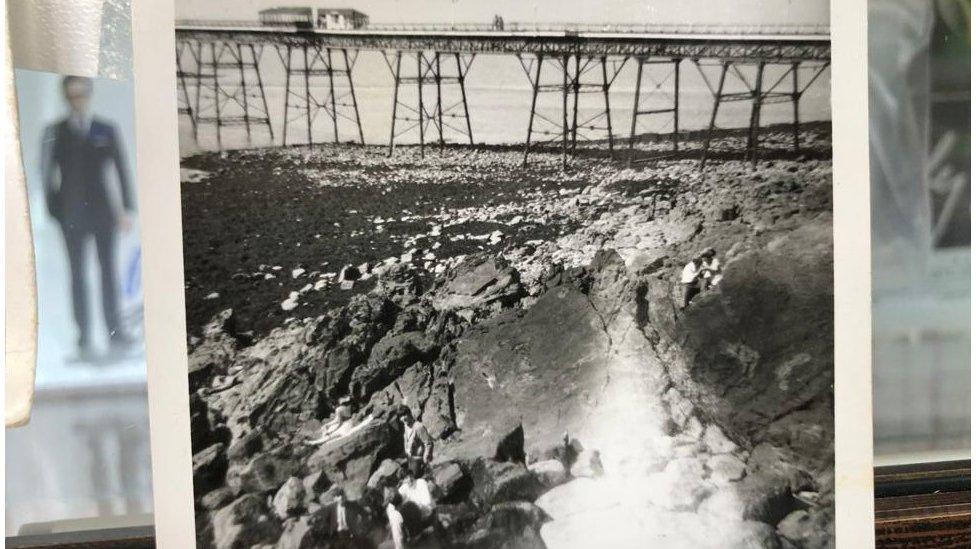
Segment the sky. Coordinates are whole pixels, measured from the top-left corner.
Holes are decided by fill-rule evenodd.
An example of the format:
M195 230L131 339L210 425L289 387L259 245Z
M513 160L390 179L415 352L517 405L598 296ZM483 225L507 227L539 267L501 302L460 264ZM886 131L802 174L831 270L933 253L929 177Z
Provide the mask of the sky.
M516 0L332 0L324 1L280 0L176 0L177 17L183 19L228 19L249 20L256 19L259 10L270 7L289 6L348 7L364 12L376 23L490 23L494 15L499 14L508 22L535 23L577 22L581 23L714 24L743 25L768 24L773 25L796 24L806 25L813 24L825 25L829 23L829 0L540 0L536 1Z

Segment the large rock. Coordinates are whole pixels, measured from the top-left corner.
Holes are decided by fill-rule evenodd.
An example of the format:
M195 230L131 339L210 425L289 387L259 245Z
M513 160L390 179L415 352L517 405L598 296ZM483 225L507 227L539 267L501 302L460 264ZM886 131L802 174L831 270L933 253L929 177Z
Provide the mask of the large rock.
M246 461L260 452L264 449L264 437L261 429L254 429L239 436L230 447L227 451L227 456L230 461Z
M833 467L832 406L833 360L833 274L831 217L826 214L795 229L764 246L744 251L724 265L722 282L714 289L702 294L684 311L677 310L672 291L673 280L649 280L640 318L645 336L656 343L655 351L667 368L676 392L670 400L680 406L680 395L693 402L705 423L714 424L736 445L747 449L765 442L783 450L792 462L814 474ZM713 451L731 449L731 445L711 436L706 442ZM672 414L678 423L688 414L672 405Z
M386 487L396 487L403 476L401 464L391 459L385 459L369 478L367 483L367 487L372 490L380 489Z
M279 518L284 519L290 516L297 515L304 506L305 496L305 489L301 479L294 477L290 477L281 487L275 495L273 499L272 506L275 513Z
M431 366L420 363L415 363L403 371L399 376L380 391L373 393L368 402L366 409L377 417L386 413L398 411L401 406L405 406L413 413L414 417L423 420L426 427L429 422L425 416L428 401L432 396L434 389L433 370Z
M306 462L310 471L323 471L331 481L342 486L346 491L348 498L357 499L361 496L372 473L384 459L402 454L402 441L397 431L386 422L374 420L366 427L347 437L327 443L318 449Z
M457 503L466 498L472 487L472 483L471 479L463 465L457 462L444 462L434 466L432 471L433 483L437 490L438 503Z
M704 428L701 441L709 453L714 455L731 453L737 450L737 445L726 437L718 426L711 424Z
M517 271L509 266L502 259L489 259L480 262L468 261L459 266L445 285L439 289L432 299L433 306L438 310L478 309L494 302L506 305L513 303L521 296L522 290Z
M296 518L291 518L284 521L282 533L275 547L277 549L298 549L310 546L312 540L310 523L308 515Z
M255 545L274 543L281 534L281 528L278 522L269 516L263 502L263 498L253 494L248 494L237 499L227 506L214 513L212 522L213 526L214 544L216 549L249 549Z
M208 396L209 405L228 418L227 425L232 435L231 446L238 446L238 440L257 428L286 435L297 432L296 426L311 418L322 416L327 403L322 392L316 390L314 371L320 367L324 360L325 346L315 343L325 321L315 320L276 329L255 344L238 352L235 359L235 367L241 369L236 375L236 383Z
M791 513L781 520L777 526L777 530L781 536L803 548L819 549L833 547L833 537L834 527L833 514L827 510L810 510L802 509Z
M302 481L304 489L306 506L313 502L318 501L321 494L325 493L332 485L326 474L320 470L305 476Z
M194 492L199 497L223 484L225 475L228 467L228 463L225 452L225 446L221 443L217 443L195 454L192 459Z
M190 412L191 446L192 452L195 454L217 443L228 443L231 437L231 433L224 424L225 419L222 414L210 407L198 391L190 394Z
M532 503L521 501L507 502L493 505L474 527L474 531L461 546L505 549L546 549L545 545L538 533L539 528L548 518L544 511Z
M781 520L797 508L797 503L790 491L789 484L782 478L759 474L749 474L744 480L726 485L702 503L702 510L707 513L736 519L757 521L775 526Z
M528 466L529 470L538 478L540 482L547 490L566 482L571 478L565 466L559 459L550 459L533 463Z
M217 371L225 371L228 365L232 363L238 348L238 341L235 334L233 311L227 308L213 317L209 323L204 326L201 342L192 349L188 356L188 374L191 391L207 386Z
M444 450L451 456L471 459L495 455L499 441L521 425L524 431L525 453L537 459L547 450L563 443L565 433L579 432L585 426L589 411L606 374L609 341L601 320L585 295L573 286L563 285L545 292L534 306L523 314L507 312L473 327L458 341L453 359L454 401L458 428L457 441Z
M278 455L266 453L257 456L243 466L234 466L229 469L227 475L227 484L236 493L248 492L261 493L266 493L275 491L291 477L297 473L300 467L300 463L290 455Z
M746 470L746 464L740 459L734 456L725 454L710 457L707 462L706 466L710 472L709 479L713 482L720 484L737 481L742 479Z
M352 375L351 384L353 394L366 397L381 389L395 380L414 363L432 361L436 356L438 349L435 343L428 338L424 332L416 331L393 335L388 335L383 338L373 347L366 364L356 369Z
M499 462L487 459L481 459L474 462L471 467L471 475L474 487L474 498L483 504L492 504L510 501L534 501L545 489L543 485L535 475L527 469L524 464L509 462Z

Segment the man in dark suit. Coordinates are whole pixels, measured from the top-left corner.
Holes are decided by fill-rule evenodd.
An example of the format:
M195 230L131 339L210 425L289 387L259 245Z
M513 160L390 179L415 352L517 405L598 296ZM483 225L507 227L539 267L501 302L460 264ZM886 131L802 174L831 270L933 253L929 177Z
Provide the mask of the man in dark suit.
M101 282L102 308L112 350L121 350L133 343L120 323L118 275L116 269L116 237L118 229L129 230L134 205L126 160L119 134L111 123L92 117L89 108L93 85L88 77L66 76L62 82L62 90L70 109L68 117L46 128L44 147L43 175L47 206L50 213L60 224L64 236L71 275L71 292L74 316L78 329L78 348L81 358L91 354L91 336L86 279L87 268L86 253L87 243L93 239L96 246ZM119 187L112 186L109 171L113 166L118 176Z

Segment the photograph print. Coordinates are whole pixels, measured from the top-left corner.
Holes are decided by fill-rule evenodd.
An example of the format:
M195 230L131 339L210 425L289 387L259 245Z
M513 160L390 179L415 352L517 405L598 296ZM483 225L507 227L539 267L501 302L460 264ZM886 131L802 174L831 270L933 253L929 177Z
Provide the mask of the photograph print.
M361 0L344 4L287 0L178 0L175 32L194 503L197 548L817 548L834 546L834 291L829 2L620 0L609 4L573 1Z

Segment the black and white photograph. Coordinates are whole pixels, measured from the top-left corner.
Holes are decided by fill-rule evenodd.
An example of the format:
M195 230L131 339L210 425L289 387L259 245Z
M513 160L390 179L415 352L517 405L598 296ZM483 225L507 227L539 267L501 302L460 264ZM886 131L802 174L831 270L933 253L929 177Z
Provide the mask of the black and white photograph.
M177 0L175 31L188 378L196 540L198 548L763 548L834 547L834 293L830 3L825 1L507 0L354 0L325 3L296 0Z

